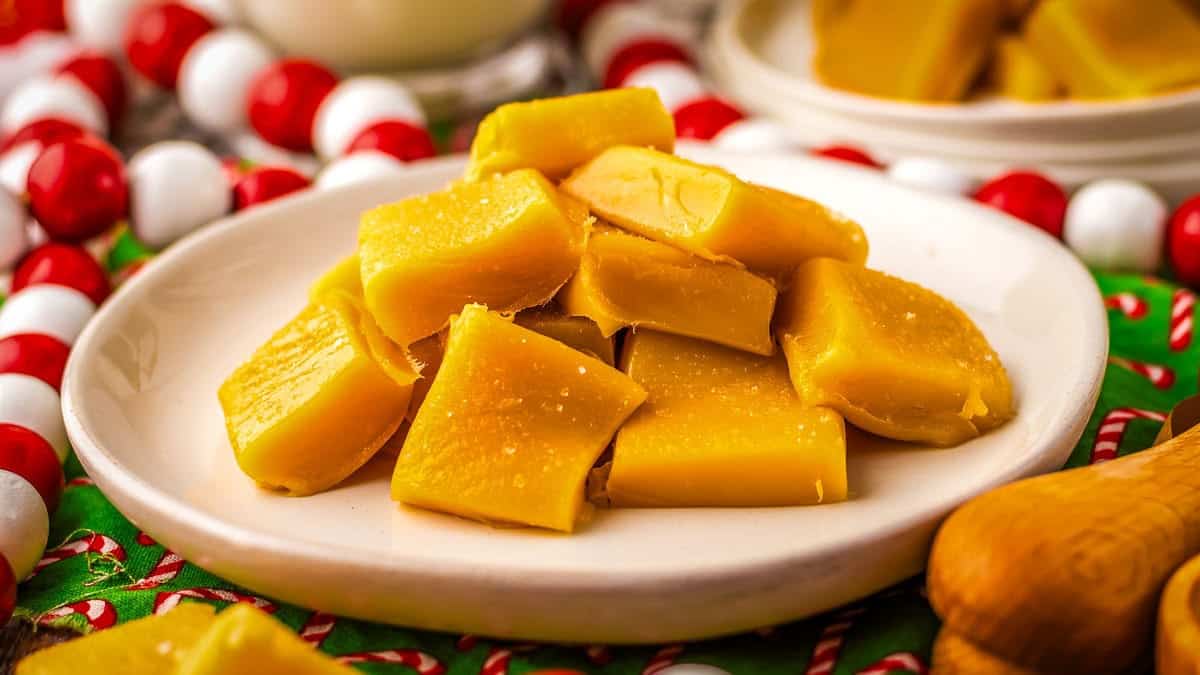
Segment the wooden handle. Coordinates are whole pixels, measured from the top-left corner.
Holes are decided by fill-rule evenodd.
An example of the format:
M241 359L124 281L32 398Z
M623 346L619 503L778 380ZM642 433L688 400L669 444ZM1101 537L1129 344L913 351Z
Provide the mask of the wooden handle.
M1156 653L1157 675L1200 675L1200 557L1195 557L1176 572L1169 581L1160 601Z
M1033 478L999 488L970 501L948 518L935 539L928 571L929 599L949 630L1001 660L1030 670L1047 672L1120 673L1136 662L1152 641L1156 601L1170 573L1200 549L1200 428L1193 429L1158 447L1103 464Z

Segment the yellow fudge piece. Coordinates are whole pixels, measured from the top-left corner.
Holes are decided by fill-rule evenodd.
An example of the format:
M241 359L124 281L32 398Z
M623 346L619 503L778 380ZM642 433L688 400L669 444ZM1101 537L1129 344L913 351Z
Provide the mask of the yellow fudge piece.
M791 290L781 297L776 329L797 392L805 405L830 406L858 427L884 437L946 446L963 442L1010 419L1015 414L1011 386L1000 359L970 318L951 302L918 285L879 272L827 259L811 261L797 270Z
M994 34L998 28L1007 2L1002 0L853 0L819 35L814 64L815 74L828 86L877 97L924 101L957 101L965 97L973 81L984 66Z
M414 384L405 418L396 431L380 449L380 455L396 457L401 450L411 424L424 401L440 366L443 355L444 332L423 339L409 346L408 351L409 360L420 373L419 377Z
M260 610L249 605L239 603L223 611L200 641L186 656L175 671L175 675L354 675L357 671L336 661L305 642L292 630Z
M816 504L844 500L847 494L845 428L840 415L829 409L804 407L792 387L783 355L758 356L697 340L653 331L635 330L627 339L622 353L622 370L649 392L647 401L617 434L606 492L614 506L645 507L742 507Z
M484 303L498 311L514 311L545 303L575 271L584 247L586 228L566 217L555 187L536 171L522 170L476 183L459 183L444 191L411 198L369 211L361 219L359 252L366 305L385 333L403 347L439 331L466 303Z
M445 355L438 375L412 426L398 459L392 481L393 500L480 520L525 524L572 532L584 506L583 494L587 474L620 425L645 400L645 391L621 372L559 342L512 323L478 305L470 305L452 323Z
M777 277L785 275L802 261L814 257L831 257L861 264L867 258L867 242L860 227L810 200L743 182L725 170L699 164L650 149L621 146L609 149L574 172L561 186L565 192L586 202L596 215L609 222L655 240L666 242L708 259L735 259L758 273Z
M360 299L363 295L360 268L360 262L357 252L342 259L314 282L310 288L309 296L310 301L314 301L327 293L334 291L342 291Z
M329 293L300 312L221 385L219 394L228 432L239 465L245 473L266 487L281 489L293 495L313 494L337 484L364 464L398 427L406 412L416 375L403 351L385 338L358 301L344 293Z
M1030 46L1072 96L1082 98L1117 98L1147 96L1200 83L1200 20L1177 0L1043 0L1024 24L1024 35Z
M552 178L559 178L609 147L617 145L651 146L667 152L674 150L675 134L673 117L664 107L655 91L647 88L623 88L556 98L505 104L490 113L480 124L470 150L470 161L466 173L469 180L477 180L488 175L524 168L537 169Z
M614 340L603 333L595 321L585 317L569 316L560 310L544 307L524 311L517 314L514 323L556 340L584 353L595 357L609 365L615 365Z
M1007 35L997 40L989 71L988 80L1001 96L1029 102L1045 101L1057 98L1060 92L1060 85L1053 75L1019 36Z
M738 266L707 260L668 245L614 229L602 229L592 234L578 271L559 294L559 302L569 314L592 318L604 334L610 336L625 326L640 326L701 339L768 356L774 352L771 321L776 299L776 289L772 283Z
M811 0L811 22L814 34L820 36L849 6L852 0Z
M33 653L21 660L15 668L15 675L70 675L112 673L124 675L160 675L173 672L183 655L198 642L214 621L215 613L211 606L194 603L183 603L164 615L141 618L67 642L63 642Z

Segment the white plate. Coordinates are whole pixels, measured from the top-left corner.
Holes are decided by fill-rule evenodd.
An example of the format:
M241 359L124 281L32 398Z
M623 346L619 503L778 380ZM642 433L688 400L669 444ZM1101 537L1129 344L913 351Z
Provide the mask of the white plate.
M459 173L462 159L433 160L396 179L285 200L215 224L177 244L120 291L88 327L72 353L64 388L65 421L81 460L99 486L134 523L188 559L261 594L346 615L412 626L513 638L592 642L661 642L730 633L813 614L869 593L920 571L935 526L957 503L994 485L1060 466L1079 437L1097 395L1107 349L1106 315L1091 277L1067 250L1038 230L969 202L917 193L855 167L806 159L737 157L689 146L685 154L729 167L746 178L820 199L861 221L872 241L870 264L927 285L959 302L980 324L1008 366L1021 405L1018 418L997 431L954 449L870 448L854 451L849 463L852 500L819 507L757 509L610 510L572 537L524 529L497 529L443 515L396 507L387 497L388 463L377 460L341 487L309 498L288 498L259 491L235 468L215 393L221 379L304 303L309 281L353 247L358 213L376 204L439 188Z

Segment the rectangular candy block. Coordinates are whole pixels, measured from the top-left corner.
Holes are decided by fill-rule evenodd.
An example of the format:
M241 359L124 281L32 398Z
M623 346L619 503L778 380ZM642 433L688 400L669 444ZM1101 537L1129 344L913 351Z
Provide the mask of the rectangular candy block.
M403 351L383 336L357 300L344 293L329 293L307 307L264 344L220 386L219 395L231 443L241 470L264 486L298 496L315 493L337 484L364 464L395 431L406 412L416 375Z
M163 672L178 675L355 675L358 671L341 664L303 640L291 629L264 612L247 604L238 603L221 612L201 641L183 658L177 669Z
M515 311L547 302L575 271L584 247L585 228L564 214L564 207L555 187L536 171L523 170L475 183L457 183L447 190L407 199L369 211L361 218L360 240L361 273L367 307L386 334L404 347L441 330L466 303L484 303L498 311Z
M611 228L604 228L592 233L578 271L559 294L558 301L569 314L591 318L609 337L625 326L639 326L702 339L759 354L770 355L774 350L771 321L776 299L776 289L772 283L738 266L707 260L668 245Z
M650 149L621 146L609 149L574 172L561 186L565 192L585 202L597 216L622 228L673 245L710 260L736 260L753 271L773 277L783 277L799 264L812 257L833 257L861 264L867 257L867 242L860 227L810 200L745 183L723 169L702 165Z
M1000 38L996 43L988 75L988 82L1002 96L1013 99L1031 102L1050 100L1059 97L1061 89L1059 83L1038 57L1020 37L1008 35Z
M829 86L871 96L922 101L956 101L965 98L970 86L984 66L993 39L1010 0L854 0L820 32L813 67L819 79Z
M606 492L614 506L645 507L740 507L818 504L844 500L847 494L845 430L841 416L829 408L805 408L793 389L783 355L758 356L693 339L637 329L626 340L622 355L622 369L648 392L648 400L618 432Z
M651 146L670 153L673 149L675 140L674 121L654 90L643 88L623 88L549 99L505 104L497 108L481 122L471 147L467 178L471 180L523 168L537 169L552 178L559 178L609 147L616 145Z
M817 259L797 269L791 289L781 298L775 326L799 398L807 405L832 407L859 428L889 438L947 446L961 443L999 425L1015 415L1011 385L999 357L969 317L949 301L927 289L880 272L827 259Z
M1073 96L1081 98L1117 98L1147 96L1200 83L1200 19L1177 0L1042 0L1024 24L1024 35L1030 46Z
M362 298L363 294L360 270L360 262L357 252L342 259L314 282L310 288L309 295L310 301L315 301L322 296L332 291L340 291L348 293L357 298Z
M202 637L214 622L215 614L213 607L195 603L182 603L164 615L144 617L34 652L20 661L16 666L15 675L86 675L108 673L127 675L160 675L174 672L177 663Z
M516 315L514 323L556 340L583 353L596 357L610 366L615 364L614 344L611 334L606 336L594 320L584 317L567 315L560 309L547 306L523 311Z
M621 372L557 341L514 324L480 306L470 304L452 323L443 363L425 401L411 427L396 464L392 482L392 498L403 503L485 521L524 524L572 532L584 507L583 492L588 472L618 428L645 398L645 391Z

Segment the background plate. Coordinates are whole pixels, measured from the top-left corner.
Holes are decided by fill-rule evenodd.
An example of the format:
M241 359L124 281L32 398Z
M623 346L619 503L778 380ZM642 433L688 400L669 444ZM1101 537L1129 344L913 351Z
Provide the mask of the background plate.
M692 146L681 151L698 160L721 164L749 179L822 200L862 222L871 240L870 264L934 288L962 305L984 330L1008 367L1019 399L1020 415L998 431L951 450L910 447L857 448L848 462L853 498L847 503L801 508L606 511L573 537L522 529L494 529L453 517L397 507L388 498L389 463L378 459L338 489L308 498L289 498L258 491L235 466L214 391L226 375L303 305L310 280L354 247L359 212L380 203L439 188L461 171L460 157L422 162L402 177L284 200L217 223L182 241L144 270L103 308L74 348L64 383L64 414L80 460L103 491L135 524L189 560L264 595L357 618L508 638L595 642L664 642L734 632L816 613L882 588L921 570L936 523L961 501L993 485L1060 466L1077 440L1097 395L1107 349L1106 315L1091 277L1069 252L1041 231L969 202L910 191L868 171L820 160L731 156Z

